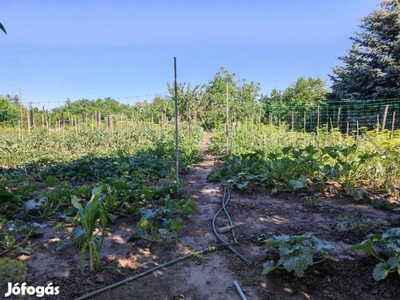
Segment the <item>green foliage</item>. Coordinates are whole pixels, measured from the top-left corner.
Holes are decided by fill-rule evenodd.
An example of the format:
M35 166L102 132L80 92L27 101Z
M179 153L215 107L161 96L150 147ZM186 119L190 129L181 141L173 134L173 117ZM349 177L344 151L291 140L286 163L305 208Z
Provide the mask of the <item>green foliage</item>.
M80 269L83 274L84 270L84 264L86 251L89 250L89 263L91 272L95 271L95 265L100 266L100 252L105 235L105 233L107 222L107 218L102 205L101 199L101 189L95 188L92 192L92 196L89 202L83 207L76 196L72 196L71 199L72 205L78 210L77 221L79 225L75 227L73 232L74 238L78 238L82 237L83 242L80 259ZM101 232L100 236L97 234ZM98 233L95 233L97 229Z
M226 98L228 92L228 108L229 120L233 120L233 115L236 121L244 122L246 118L250 118L255 114L259 115L260 107L258 99L260 87L258 83L251 82L249 83L244 80L235 80L236 73L231 73L223 67L214 75L214 78L204 85L205 90L201 98L200 105L199 117L206 128L210 129L217 128L226 122Z
M335 262L339 261L329 254L335 247L324 241L319 240L312 232L308 232L299 236L290 236L286 235L276 236L263 236L260 239L266 246L279 247L280 253L280 259L276 262L272 260L267 262L263 265L264 269L262 274L266 275L278 268L283 267L289 272L294 271L298 277L303 277L304 271L314 264L319 263L327 259ZM314 255L319 255L322 257L319 261L315 262L313 258Z
M9 100L0 96L0 122L6 122L6 124L10 126L17 125L20 117L20 113L19 108L16 104L12 104Z
M325 174L332 179L337 179L349 196L354 196L355 200L359 200L363 198L362 190L357 189L357 184L363 181L363 179L367 179L365 175L370 163L374 157L378 154L372 150L371 152L367 149L361 149L359 145L354 144L345 148L335 148L327 147L323 150L325 158L329 157L333 159L334 165L327 163L324 167ZM329 162L329 158L325 161Z
M399 59L400 49L398 46L398 37L400 30L400 13L398 1L390 0L379 3L380 9L375 10L366 17L362 19L361 32L356 32L354 37L349 38L353 41L352 47L347 55L339 58L345 65L333 67L333 75L329 75L332 82L332 96L338 99L387 99L400 97L400 68Z
M261 126L253 129L241 127L234 131L235 140L231 151L233 155L223 156L223 165L212 171L208 177L208 181L222 181L226 182L236 189L250 191L257 184L268 187L272 187L274 191L292 191L307 188L317 192L344 193L352 197L356 200L360 200L372 193L382 193L387 197L399 195L396 185L400 177L400 170L393 162L400 161L400 139L384 133L378 135L374 132L365 132L363 137L357 140L352 137L347 137L337 132L321 132L317 135L312 134L287 132L283 127L267 126ZM224 132L222 128L215 132L210 149L220 155L225 154L224 143ZM336 190L330 190L334 185Z
M151 208L139 208L141 218L136 225L136 229L131 236L132 240L140 238L143 238L147 240L151 243L156 243L160 242L173 247L173 243L179 240L179 232L184 228L181 219L176 217L180 212L187 215L197 212L198 208L191 199L172 200L169 195L162 199L163 205Z
M323 80L319 78L311 78L299 77L297 81L283 91L279 91L275 89L271 92L270 96L263 97L260 101L263 103L265 111L265 119L269 120L270 115L274 123L278 123L279 119L284 120L292 120L292 110L294 113L293 117L296 119L303 119L304 113L316 112L317 106L324 103L327 91Z
M322 196L322 194L318 193L317 194L306 196L303 197L304 200L312 207L316 207L318 203Z
M366 237L368 238L358 244L356 244L346 250L363 250L367 257L372 256L380 261L375 267L373 272L373 276L376 281L382 280L386 278L390 273L397 271L400 276L400 228L393 228L382 234L371 234ZM383 250L383 253L380 252Z
M22 262L16 259L12 259L5 257L4 258L0 258L0 286L4 286L9 282L24 282L26 278L28 269Z
M3 189L0 189L0 215L7 217L11 216L15 213L22 202L21 198L10 192Z
M345 213L341 214L340 217L342 220L342 222L338 224L339 228L343 226L348 229L361 234L364 235L368 234L376 225L376 224L372 219L363 217L362 213L358 212L356 215L352 215Z
M26 254L30 255L33 251L33 249L29 247L22 247L27 241L33 231L31 230L27 230L24 222L17 219L13 221L10 221L6 219L2 219L0 225L0 255L4 254L8 252L15 252L19 254ZM20 237L22 234L22 238Z
M45 196L41 198L37 201L35 199L31 199L26 202L25 205L27 213L32 217L38 216L41 218L48 219L52 219L53 216L58 212L60 208L63 203L60 199L53 196L53 194L47 192L48 196Z

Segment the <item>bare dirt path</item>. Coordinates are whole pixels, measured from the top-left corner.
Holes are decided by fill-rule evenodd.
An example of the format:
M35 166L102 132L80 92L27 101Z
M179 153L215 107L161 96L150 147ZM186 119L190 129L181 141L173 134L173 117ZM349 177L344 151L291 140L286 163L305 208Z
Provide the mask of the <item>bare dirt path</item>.
M234 260L240 263L238 258L225 252L214 252L177 263L115 290L103 294L96 299L112 299L117 292L119 299L191 299L195 300L212 299L230 300L241 299L233 284L233 280L240 280L230 268L229 260ZM211 221L217 210L221 207L222 191L220 184L207 183L207 175L214 169L215 157L206 152L211 135L206 134L203 148L205 155L204 160L195 165L193 172L184 176L184 180L188 195L194 200L199 208L198 212L184 220L185 227L181 234L181 240L175 255L201 250L216 244L217 240L211 230ZM165 250L161 248L153 250L157 257L162 256L159 252ZM248 299L258 299L251 292Z

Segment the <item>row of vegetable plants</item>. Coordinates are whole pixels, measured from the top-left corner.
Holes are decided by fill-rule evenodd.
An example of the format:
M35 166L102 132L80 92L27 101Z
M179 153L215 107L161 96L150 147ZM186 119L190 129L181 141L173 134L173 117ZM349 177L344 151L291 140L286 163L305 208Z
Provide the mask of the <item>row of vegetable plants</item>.
M31 133L44 138L29 145L29 151L22 149L21 141L7 141L16 148L0 169L0 255L18 254L22 253L31 254L33 250L25 245L27 240L43 234L34 226L35 220L46 221L56 226L72 228L68 233L68 238L57 244L57 250L61 250L65 247L78 247L81 252L80 268L83 273L87 264L90 271L100 268L100 252L104 238L109 232L108 224L123 216L133 216L137 221L131 239L145 238L150 243L161 242L172 246L179 238L179 233L183 227L183 215L195 213L197 208L193 201L185 194L182 181L176 184L176 172L190 172L193 163L201 158L202 129L198 127L192 128L190 139L185 133L183 125L179 141L180 169L175 171L175 142L172 126L161 135L148 132L114 132L106 144L103 136L97 147L90 147L87 143L88 138L84 132L69 132L64 134L75 140L64 145L72 148L75 144L74 153L60 153L58 148L48 151L58 143L60 137L52 132L37 131ZM139 145L133 136L141 136L143 142ZM107 143L112 141L116 144L110 148ZM127 141L121 137L132 138Z
M398 195L398 188L400 177L400 171L398 167L400 160L400 130L395 131L394 137L389 133L384 133L377 135L375 131L371 132L366 131L363 136L356 139L351 136L346 136L336 132L327 132L319 133L317 138L314 134L289 132L279 127L265 127L260 131L242 127L236 134L235 151L226 155L225 142L225 133L221 130L215 133L210 149L219 155L223 161L222 167L213 171L209 176L209 181L220 180L225 181L235 188L246 191L251 191L254 185L259 184L266 187L272 187L275 192L309 188L316 192L327 191L334 193L344 193L358 200L376 193L390 197ZM258 138L264 135L271 141L264 146L259 143L252 142L255 134Z
M375 207L399 211L398 207L392 204L389 199L399 198L400 184L400 131L378 133L374 131L364 131L362 136L348 136L336 131L331 132L322 130L317 133L289 132L286 127L267 126L261 125L257 128L242 126L227 134L225 127L215 132L210 148L221 158L222 164L208 175L208 181L220 181L233 188L245 192L251 192L257 186L269 188L273 194L284 191L301 192L308 190L304 198L313 206L324 195L352 197L356 202L362 199L369 199ZM331 254L335 247L328 242L319 240L312 231L297 236L279 235L262 235L258 241L266 246L279 248L280 256L278 261L268 260L263 267L263 273L268 274L274 270L282 268L293 272L301 278L307 268L324 260L339 261ZM368 234L375 224L372 220L364 218L361 213L357 216L341 215L343 223L351 229L363 234L366 238L362 242L351 246L347 250L363 250L366 256L371 256L379 260L373 271L374 280L384 280L391 272L400 272L400 228L394 227L384 233ZM229 134L234 135L234 141L229 141Z

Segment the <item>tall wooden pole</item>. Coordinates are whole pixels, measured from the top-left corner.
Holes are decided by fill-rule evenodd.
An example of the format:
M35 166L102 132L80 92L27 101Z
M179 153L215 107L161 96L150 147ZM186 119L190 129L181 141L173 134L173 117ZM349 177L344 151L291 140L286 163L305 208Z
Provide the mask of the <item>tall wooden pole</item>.
M228 91L228 84L226 84L226 154L228 157L229 153L229 119L229 109L228 96L229 98Z
M388 113L389 105L386 105L385 108L383 120L381 131L383 134L386 124L386 122Z
M19 92L20 108L20 117L21 139L22 143L24 143L23 130L23 114L22 97L22 88L23 87L19 86Z
M179 130L178 126L179 120L178 101L177 80L177 72L176 57L174 57L174 82L175 102L175 137L176 157L176 198L178 198L179 194Z

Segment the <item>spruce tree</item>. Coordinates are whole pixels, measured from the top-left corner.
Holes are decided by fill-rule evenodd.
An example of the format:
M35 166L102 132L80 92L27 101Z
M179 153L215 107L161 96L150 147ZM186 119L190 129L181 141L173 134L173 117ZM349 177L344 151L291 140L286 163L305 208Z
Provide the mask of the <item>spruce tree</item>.
M341 99L385 99L400 98L400 0L385 0L378 5L379 8L371 13L366 17L361 19L360 32L355 32L355 36L350 38L353 42L352 46L347 55L338 58L343 62L344 66L336 66L332 69L333 75L329 75L332 82L332 98Z

